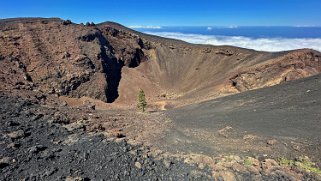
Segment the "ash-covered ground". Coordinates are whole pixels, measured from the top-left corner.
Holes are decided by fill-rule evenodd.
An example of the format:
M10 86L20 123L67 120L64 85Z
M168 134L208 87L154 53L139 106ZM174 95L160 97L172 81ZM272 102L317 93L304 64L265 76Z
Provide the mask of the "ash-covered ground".
M133 146L124 139L110 140L102 134L98 133L87 134L84 126L73 127L68 129L64 126L69 124L68 118L61 116L54 116L56 109L47 108L31 102L9 97L1 94L0 99L1 99L0 148L1 168L0 180L64 180L68 178L72 179L89 180L211 180L211 173L209 169L205 169L201 170L194 166L183 163L181 160L173 159L164 160L155 158L150 156L148 149L138 145Z

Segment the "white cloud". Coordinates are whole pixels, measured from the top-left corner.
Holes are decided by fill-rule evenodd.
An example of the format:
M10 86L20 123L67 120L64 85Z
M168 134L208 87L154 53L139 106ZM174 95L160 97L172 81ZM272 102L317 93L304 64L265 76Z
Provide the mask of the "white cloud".
M226 28L234 29L239 27L235 25L231 25Z
M135 26L129 26L129 28L138 29L160 29L163 27L159 26L146 26L139 25Z
M240 36L224 36L206 35L192 34L188 34L169 32L144 32L146 33L164 37L183 40L184 41L196 44L200 44L223 45L228 45L246 48L258 50L263 51L272 51L270 52L279 51L291 50L296 49L309 48L321 51L321 38L252 38Z
M303 28L302 27L304 28L309 27L318 27L320 26L312 25L295 25L293 27Z

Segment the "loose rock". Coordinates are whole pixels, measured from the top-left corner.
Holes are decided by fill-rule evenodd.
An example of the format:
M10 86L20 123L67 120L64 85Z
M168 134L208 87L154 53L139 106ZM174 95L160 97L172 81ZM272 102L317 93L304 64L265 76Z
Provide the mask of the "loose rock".
M25 132L22 130L17 130L19 131L15 131L8 134L8 136L12 139L16 139L23 138L25 136Z

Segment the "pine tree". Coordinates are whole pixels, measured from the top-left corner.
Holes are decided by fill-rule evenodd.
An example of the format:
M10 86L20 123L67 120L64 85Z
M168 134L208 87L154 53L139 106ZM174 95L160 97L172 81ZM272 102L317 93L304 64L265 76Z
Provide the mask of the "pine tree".
M143 90L141 88L138 95L138 103L137 105L138 109L142 111L143 112L145 112L145 109L147 105L147 103L145 99L145 94Z

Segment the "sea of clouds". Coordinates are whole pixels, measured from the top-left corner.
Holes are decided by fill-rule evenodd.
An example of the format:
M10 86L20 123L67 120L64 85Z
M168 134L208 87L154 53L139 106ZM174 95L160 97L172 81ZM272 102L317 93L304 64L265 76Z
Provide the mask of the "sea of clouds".
M223 45L228 45L240 47L257 50L262 51L268 51L272 52L279 51L292 50L297 49L308 48L316 50L321 51L321 38L253 38L241 36L225 36L207 35L193 34L189 34L170 32L144 32L146 33L163 37L182 40L190 43L199 44Z
M136 25L134 26L129 26L129 28L136 29L160 29L163 27L159 26L146 26L140 25Z

